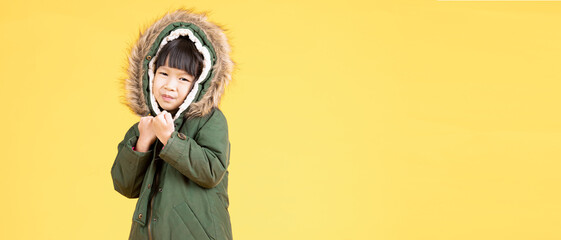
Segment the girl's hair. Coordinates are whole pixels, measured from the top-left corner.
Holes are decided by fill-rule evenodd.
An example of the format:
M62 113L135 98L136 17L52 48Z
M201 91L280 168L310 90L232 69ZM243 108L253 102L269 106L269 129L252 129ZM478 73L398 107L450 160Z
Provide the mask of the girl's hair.
M154 71L156 71L160 66L165 65L167 59L168 61L168 67L180 69L185 71L194 77L195 82L202 73L203 61L203 57L201 53L196 49L195 44L191 40L186 37L180 37L165 44L159 52L155 62L155 67Z

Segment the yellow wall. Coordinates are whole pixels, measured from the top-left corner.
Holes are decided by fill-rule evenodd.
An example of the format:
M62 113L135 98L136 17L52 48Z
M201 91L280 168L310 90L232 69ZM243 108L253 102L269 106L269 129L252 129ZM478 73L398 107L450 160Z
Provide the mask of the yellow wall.
M561 239L560 149L561 129L560 102L561 6L559 2L468 2L388 1L274 1L67 1L4 1L0 6L0 101L2 105L0 186L2 190L0 228L3 239L127 239L136 200L123 197L113 190L110 172L118 144L129 127L140 119L119 103L119 79L124 76L126 49L142 28L169 9L183 6L211 12L209 19L227 26L238 68L220 106L228 120L232 145L230 172L230 211L235 239L378 239L382 240L453 239Z

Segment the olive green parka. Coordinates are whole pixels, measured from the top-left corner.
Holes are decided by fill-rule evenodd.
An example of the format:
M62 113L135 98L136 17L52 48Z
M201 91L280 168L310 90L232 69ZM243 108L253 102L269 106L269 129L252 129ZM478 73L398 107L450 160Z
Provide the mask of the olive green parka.
M133 150L139 137L138 122L132 125L116 148L118 151L111 170L111 174L115 190L127 198L138 198L133 216L129 239L139 240L188 239L232 239L232 235L229 212L228 183L228 171L230 148L226 118L218 106L221 97L231 77L231 73L234 64L229 55L230 51L229 45L221 27L206 20L206 15L193 13L191 10L182 9L166 14L141 33L138 39L131 48L128 65L128 77L122 81L126 94L124 103L139 116L156 115L161 112L151 91L154 62L161 47L179 36L188 36L195 44L204 57L203 71L174 117L174 131L165 146L158 140L151 146L148 152L140 152Z

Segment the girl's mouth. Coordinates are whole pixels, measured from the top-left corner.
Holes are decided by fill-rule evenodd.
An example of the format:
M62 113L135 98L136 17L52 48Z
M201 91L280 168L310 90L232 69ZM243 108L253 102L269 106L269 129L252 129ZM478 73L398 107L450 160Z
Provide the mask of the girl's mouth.
M170 102L171 102L175 99L167 95L162 95L162 97L165 101Z

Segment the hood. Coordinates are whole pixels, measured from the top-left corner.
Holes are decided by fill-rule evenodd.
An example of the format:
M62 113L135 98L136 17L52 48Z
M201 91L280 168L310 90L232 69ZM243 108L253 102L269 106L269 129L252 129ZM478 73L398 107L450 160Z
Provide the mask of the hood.
M140 33L139 37L130 48L130 54L128 58L127 78L122 81L125 92L125 99L124 104L128 106L130 110L141 117L151 115L155 116L161 112L152 92L152 87L155 59L160 49L168 42L181 36L188 36L190 40L194 42L197 49L203 56L203 70L201 75L195 82L193 87L175 115L173 120L177 120L181 115L185 118L201 117L209 113L213 107L218 107L222 95L231 78L234 63L230 58L230 47L222 27L206 20L206 14L199 14L187 9L181 9L165 14L146 29Z

